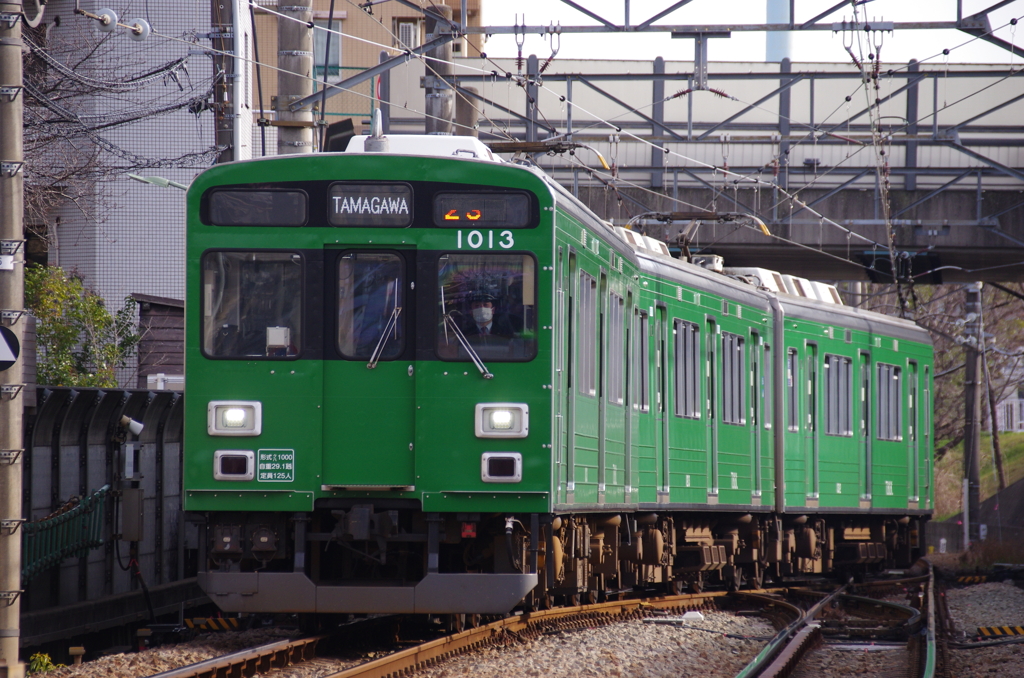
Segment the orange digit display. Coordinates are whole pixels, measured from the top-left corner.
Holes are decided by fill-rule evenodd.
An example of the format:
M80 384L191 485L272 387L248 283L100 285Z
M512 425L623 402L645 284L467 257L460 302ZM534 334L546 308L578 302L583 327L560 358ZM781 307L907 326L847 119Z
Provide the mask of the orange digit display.
M481 218L481 210L470 210L466 215L467 219L475 221Z
M453 209L448 212L444 217L445 220L460 220L460 216L457 214L457 210Z

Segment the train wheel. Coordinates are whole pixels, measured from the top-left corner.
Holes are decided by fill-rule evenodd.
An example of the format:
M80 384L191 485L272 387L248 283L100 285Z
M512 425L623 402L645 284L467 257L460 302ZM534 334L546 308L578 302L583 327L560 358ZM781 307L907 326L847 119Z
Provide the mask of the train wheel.
M566 605L572 607L577 607L581 605L581 596L578 592L574 594L570 594L565 597L566 601Z
M754 563L751 571L747 573L747 580L751 587L755 589L762 589L764 584L764 570L758 563Z
M686 583L683 581L678 579L674 579L669 582L668 587L668 591L670 595L682 595L686 587Z
M702 573L699 573L696 577L690 584L690 588L693 593L701 593L704 588L704 582Z
M465 623L467 628L478 628L481 624L481 614L466 614L465 617Z
M537 608L541 610L547 610L553 608L553 599L551 595L546 592L538 597L537 604Z
M586 604L596 604L598 601L598 592L595 590L588 590L585 594L585 600Z
M737 591L742 588L744 581L742 568L735 566L728 566L723 569L723 577L726 581L727 589L730 591Z
M459 633L465 630L466 626L466 614L451 614L449 615L445 615L445 627L447 632L451 634Z

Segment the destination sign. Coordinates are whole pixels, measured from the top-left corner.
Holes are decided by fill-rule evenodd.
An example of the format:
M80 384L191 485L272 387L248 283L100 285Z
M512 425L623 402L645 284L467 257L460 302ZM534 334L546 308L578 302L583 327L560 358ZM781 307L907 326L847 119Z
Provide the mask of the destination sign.
M334 183L329 190L328 220L332 226L347 227L406 227L412 225L413 215L413 191L409 184Z
M507 228L520 228L529 226L531 221L530 199L527 194L517 193L474 192L470 193L437 193L434 202L434 225L443 227L478 228L500 227Z

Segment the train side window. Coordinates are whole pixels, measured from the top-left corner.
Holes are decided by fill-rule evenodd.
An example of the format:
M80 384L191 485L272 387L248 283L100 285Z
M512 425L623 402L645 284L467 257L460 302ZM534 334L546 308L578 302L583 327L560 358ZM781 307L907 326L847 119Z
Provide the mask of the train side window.
M462 361L473 359L462 342L471 347L483 361L509 362L533 360L537 351L536 261L531 254L491 253L446 253L438 258L438 292L441 311L437 319L436 351L440 359ZM455 327L462 334L461 338L456 334Z
M649 316L646 312L636 311L636 326L637 326L635 355L636 359L636 376L633 408L643 412L649 411L650 368L649 344L650 340L649 329Z
M204 254L202 260L202 348L205 355L218 358L295 358L301 345L303 276L304 262L299 253L258 251L211 251Z
M624 390L623 386L624 352L624 299L613 292L610 295L609 314L608 349L606 353L608 364L607 372L608 376L608 399L610 403L622 405Z
M901 367L880 363L877 366L877 406L878 426L877 437L882 440L902 441L902 400Z
M700 419L700 345L699 328L696 324L676 319L674 323L674 340L675 390L675 416L696 419Z
M597 283L594 277L581 270L580 274L579 311L579 330L578 334L579 350L578 358L579 362L578 382L580 394L592 396L596 395L596 359L597 343L599 336L597 325Z
M722 332L722 348L723 406L722 419L724 423L742 425L746 423L743 400L744 386L746 371L744 363L744 339L738 335Z
M338 322L337 343L339 352L346 358L356 360L369 360L377 352L377 359L393 360L403 353L405 342L405 320L409 313L403 316L402 311L405 306L406 277L404 260L398 254L381 252L347 252L338 259Z
M786 372L787 427L789 431L799 431L799 407L798 370L798 357L796 349L789 349L787 353Z
M826 434L838 436L852 436L852 385L852 360L848 357L826 354L824 363L825 379Z

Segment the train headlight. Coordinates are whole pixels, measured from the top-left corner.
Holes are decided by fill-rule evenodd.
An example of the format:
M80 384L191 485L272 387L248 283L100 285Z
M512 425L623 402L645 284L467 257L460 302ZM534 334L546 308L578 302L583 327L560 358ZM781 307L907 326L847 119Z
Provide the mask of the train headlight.
M213 474L215 480L254 480L254 453L250 450L217 450L214 454L214 465Z
M529 412L527 404L517 403L481 403L476 405L475 424L475 433L478 438L524 438L528 435L529 425Z
M256 436L261 434L261 403L253 401L211 401L208 406L208 433L212 436Z

